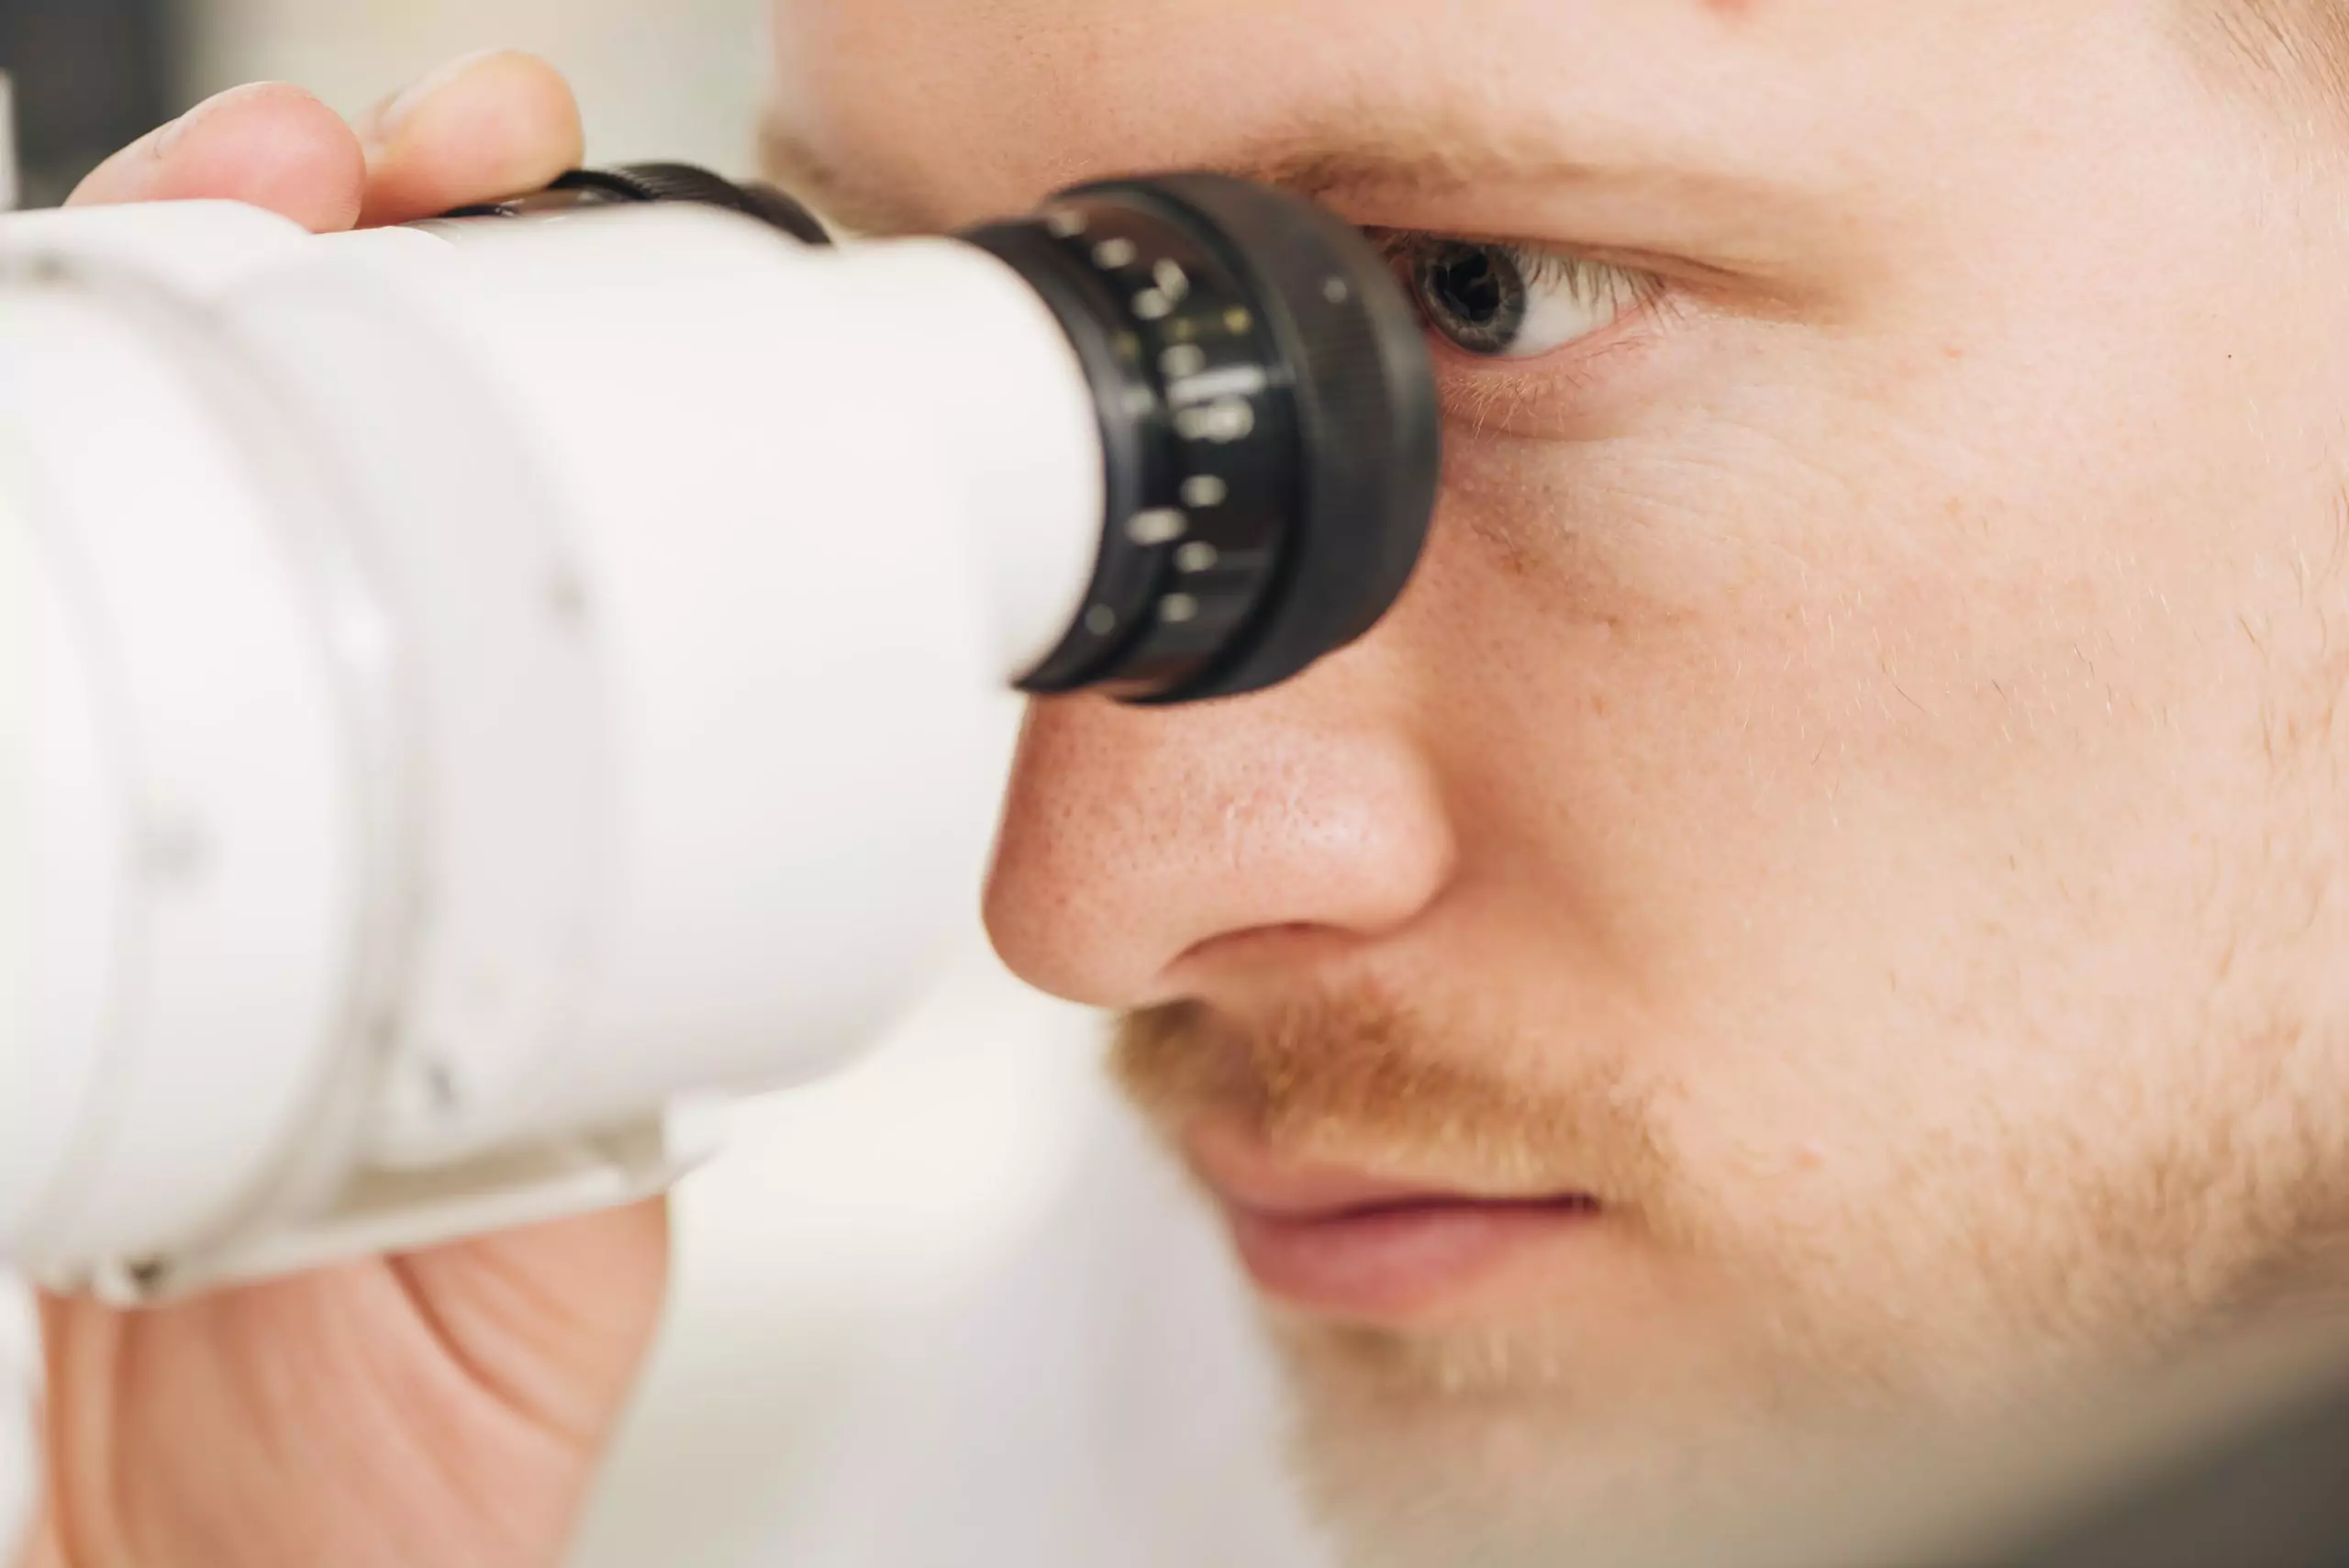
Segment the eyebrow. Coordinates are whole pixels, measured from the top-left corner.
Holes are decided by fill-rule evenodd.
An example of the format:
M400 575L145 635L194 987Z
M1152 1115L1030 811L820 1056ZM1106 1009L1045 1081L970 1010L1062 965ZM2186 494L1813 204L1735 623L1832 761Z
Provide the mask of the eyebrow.
M1539 120L1518 124L1463 106L1384 101L1324 107L1289 126L1206 149L1187 164L1283 187L1317 200L1426 199L1491 186L1659 187L1687 197L1748 203L1785 190L1776 181L1631 151L1579 153L1566 150L1594 141L1573 128ZM880 237L939 231L952 221L886 181L841 168L818 150L776 110L763 120L763 158L767 175L853 233ZM1094 178L1163 171L1100 171Z
M1627 177L1641 172L1638 163L1600 161L1562 150L1575 142L1564 128L1539 128L1447 106L1404 107L1391 103L1323 110L1298 124L1247 139L1223 150L1212 166L1319 199L1352 194L1438 195L1484 184L1584 183Z

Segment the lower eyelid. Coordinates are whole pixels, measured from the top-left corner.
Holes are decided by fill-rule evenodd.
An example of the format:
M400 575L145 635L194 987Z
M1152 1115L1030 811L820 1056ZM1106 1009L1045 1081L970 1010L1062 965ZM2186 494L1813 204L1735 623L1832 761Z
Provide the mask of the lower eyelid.
M1465 427L1472 435L1516 433L1527 421L1551 389L1531 387L1525 377L1490 376L1462 379L1447 377L1439 386L1439 404L1447 427Z
M1594 337L1531 360L1503 360L1472 355L1437 339L1434 347L1440 405L1448 422L1467 425L1473 433L1567 437L1593 413L1610 376L1630 370L1663 342L1659 323L1636 319L1625 332L1623 321Z

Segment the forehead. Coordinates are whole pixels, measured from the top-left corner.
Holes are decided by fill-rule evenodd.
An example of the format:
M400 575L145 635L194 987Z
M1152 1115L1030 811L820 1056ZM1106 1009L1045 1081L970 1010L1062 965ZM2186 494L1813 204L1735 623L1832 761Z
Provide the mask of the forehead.
M1673 164L1798 184L1894 169L1974 135L1997 117L2042 117L2176 64L2160 0L777 0L784 137L825 164L940 223L1020 206L1064 183L1121 172L1251 162L1350 140L1430 151L1501 144L1591 162Z

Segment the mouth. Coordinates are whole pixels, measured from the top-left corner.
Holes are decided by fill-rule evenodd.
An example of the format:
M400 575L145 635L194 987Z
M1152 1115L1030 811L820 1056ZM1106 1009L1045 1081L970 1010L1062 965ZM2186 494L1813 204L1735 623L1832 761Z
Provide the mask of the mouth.
M1581 1192L1508 1194L1464 1191L1330 1167L1286 1162L1241 1128L1217 1119L1193 1128L1183 1141L1187 1162L1217 1199L1243 1264L1264 1294L1293 1308L1340 1320L1385 1325L1408 1325L1465 1301L1526 1255L1551 1249L1588 1232L1603 1216L1598 1200Z

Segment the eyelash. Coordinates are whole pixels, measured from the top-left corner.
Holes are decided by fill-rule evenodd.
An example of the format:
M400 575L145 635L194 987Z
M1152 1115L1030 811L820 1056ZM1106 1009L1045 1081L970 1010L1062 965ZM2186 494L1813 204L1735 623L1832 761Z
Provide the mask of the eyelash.
M1587 310L1609 310L1609 319L1559 344L1560 349L1598 338L1617 324L1661 300L1668 291L1664 279L1651 272L1551 247L1512 241L1469 239L1428 231L1374 229L1369 232L1424 317L1429 313L1423 292L1425 268L1443 253L1487 252L1506 262L1512 279L1532 295L1563 284L1566 300Z
M1601 378L1603 362L1646 346L1661 316L1678 297L1667 278L1650 271L1548 247L1519 242L1474 239L1427 231L1374 228L1368 230L1419 309L1436 349L1447 413L1476 430L1508 428L1529 416L1537 426L1570 417L1570 407ZM1486 250L1504 257L1527 293L1564 288L1564 299L1583 309L1613 308L1609 317L1588 331L1533 353L1515 356L1467 347L1431 317L1419 273L1431 253L1443 248Z
M1504 249L1521 264L1530 260L1533 265L1523 280L1531 287L1564 284L1576 302L1588 306L1617 304L1620 317L1650 302L1661 287L1661 279L1561 250L1533 246L1496 244L1496 249Z

